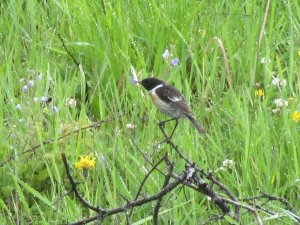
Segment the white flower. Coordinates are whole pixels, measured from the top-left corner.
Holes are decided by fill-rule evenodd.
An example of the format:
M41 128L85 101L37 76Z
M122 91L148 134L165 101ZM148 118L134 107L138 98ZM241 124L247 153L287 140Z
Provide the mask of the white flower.
M21 123L25 122L25 119L24 118L20 118L19 121L19 123Z
M22 82L26 79L24 78L22 78L18 81Z
M75 107L77 103L75 99L67 98L65 102L65 105L70 108L71 108Z
M222 167L225 168L232 169L234 166L234 161L232 160L227 159L222 162Z
M131 83L135 85L140 81L138 80L136 72L133 66L130 66L131 75L130 80Z
M271 84L279 88L281 86L286 86L287 82L286 79L282 79L282 81L280 78L276 77L273 76L272 83Z
M34 102L38 102L39 100L39 98L38 97L34 97L33 100Z
M34 81L33 80L29 80L28 82L28 86L32 87L33 85L34 87Z
M28 85L24 85L22 89L23 92L28 92L29 88Z
M262 57L261 59L261 63L264 64L270 64L271 63L271 59L267 57Z
M163 52L162 56L164 60L167 60L170 56L169 50L167 49Z
M21 104L17 104L16 107L17 110L22 110L22 108Z
M282 100L280 97L279 99L275 99L274 102L277 107L281 107L283 105Z
M43 79L43 75L44 74L40 73L37 78L38 81L39 79L39 81Z
M214 171L216 172L221 171L225 171L224 172L228 170L228 169L230 170L234 168L234 161L232 160L226 159L222 162L222 166L219 168Z
M273 76L272 83L271 84L275 86L279 87L280 83L280 78L276 77Z
M287 100L283 100L280 98L276 99L275 98L274 102L277 107L289 106L287 105L289 104Z
M271 111L275 114L276 114L280 112L280 108L276 108Z
M50 99L48 97L44 96L43 96L39 99L43 102L45 103Z
M136 129L137 126L134 124L129 123L126 125L127 129L133 130Z

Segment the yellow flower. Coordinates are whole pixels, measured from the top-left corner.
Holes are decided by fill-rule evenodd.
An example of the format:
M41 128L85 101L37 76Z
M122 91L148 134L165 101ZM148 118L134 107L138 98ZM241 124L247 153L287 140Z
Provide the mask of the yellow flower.
M298 50L298 55L300 58L300 50Z
M259 89L255 90L255 95L259 97L263 97L264 96L264 92L263 89Z
M292 118L295 122L299 122L300 120L300 112L299 111L295 111L294 113L293 111Z
M75 163L75 168L80 169L88 169L92 167L95 168L96 159L94 158L92 158L88 156L81 156L79 161Z

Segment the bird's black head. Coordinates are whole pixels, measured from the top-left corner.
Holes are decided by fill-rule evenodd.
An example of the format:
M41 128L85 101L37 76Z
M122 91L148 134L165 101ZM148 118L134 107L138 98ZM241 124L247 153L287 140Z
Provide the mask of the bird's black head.
M165 84L165 82L159 79L155 78L146 78L139 82L142 86L143 85L144 88L148 91L152 90L152 89L161 84Z

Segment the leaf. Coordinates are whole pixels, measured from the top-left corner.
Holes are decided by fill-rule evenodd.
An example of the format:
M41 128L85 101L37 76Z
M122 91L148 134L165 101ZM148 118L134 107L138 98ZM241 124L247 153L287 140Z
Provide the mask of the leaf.
M52 202L50 201L44 196L39 192L33 188L29 185L18 178L14 176L14 179L27 191L32 194L32 195L40 200L48 206L53 208L54 210L55 208L52 204Z

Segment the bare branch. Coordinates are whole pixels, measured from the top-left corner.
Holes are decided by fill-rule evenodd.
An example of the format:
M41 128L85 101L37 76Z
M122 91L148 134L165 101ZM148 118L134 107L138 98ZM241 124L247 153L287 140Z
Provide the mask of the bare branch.
M159 127L163 134L165 139L165 143L169 144L179 155L189 166L193 165L196 171L200 172L200 174L210 180L222 190L223 190L231 200L236 201L238 200L235 197L224 184L219 181L213 177L212 173L206 173L201 169L200 169L186 158L182 152L178 147L178 146L173 143L164 130L164 126L161 125L161 123L159 123ZM236 205L235 210L234 219L238 221L239 217L239 207L237 206ZM227 209L223 205L222 201L219 201L219 198L216 202L216 204L220 204L219 206L223 207L223 212L228 213Z
M242 199L242 201L248 201L259 200L263 198L267 199L270 201L278 201L285 205L288 211L292 213L291 216L296 220L299 222L300 222L300 216L297 212L295 208L288 202L288 200L282 197L278 197L278 196L271 195L265 192L261 192L261 194L257 196L250 197ZM258 204L253 204L255 207L263 210L266 211L266 209L262 209L262 207L257 205ZM267 211L269 212L268 209Z
M161 205L161 203L163 196L161 196L157 201L154 209L153 218L153 222L154 220L153 224L157 225L158 223L158 215L159 209ZM168 163L168 161L167 163L169 166L169 170L164 182L162 189L163 189L169 184L171 177L172 171L173 173L174 165L172 163ZM167 161L167 155L165 155L164 158Z
M140 186L135 198L133 199L136 200L137 200L138 196L139 196L146 181L154 170L156 170L156 169L161 162L166 158L167 154L167 153L154 165L153 166L150 171L146 174Z
M104 213L105 211L105 210L98 207L95 207L93 206L84 199L83 198L80 194L77 188L77 183L74 181L69 169L69 166L66 157L64 153L61 154L61 155L66 171L67 176L71 184L71 189L74 193L75 195L84 206L96 212L100 213Z
M285 205L289 211L293 213L298 216L298 220L300 223L300 217L297 213L296 209L284 198L283 197L279 197L272 195L269 194L265 192L262 192L262 197L265 198L269 198L267 199L278 201Z

